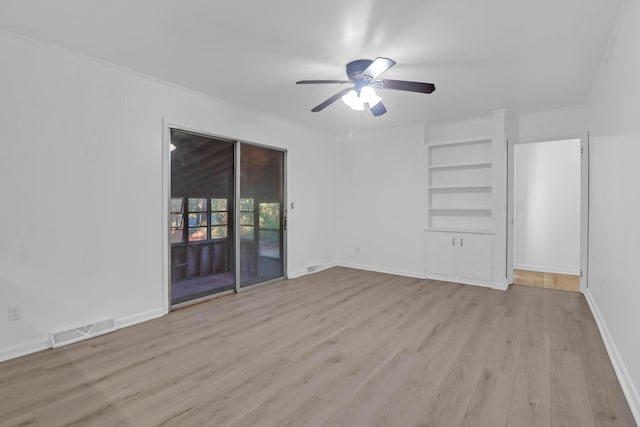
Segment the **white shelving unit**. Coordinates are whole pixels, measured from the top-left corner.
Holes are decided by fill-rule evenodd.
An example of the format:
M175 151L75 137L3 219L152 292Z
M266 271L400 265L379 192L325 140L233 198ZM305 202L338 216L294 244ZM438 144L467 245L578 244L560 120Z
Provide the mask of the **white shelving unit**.
M432 142L426 145L427 172L426 195L427 222L425 228L430 231L440 231L487 234L493 233L492 164L492 136L450 141Z
M506 240L507 236L506 197L506 170L507 148L505 118L505 110L495 110L491 118L482 118L469 123L430 127L425 143L424 210L424 260L425 276L430 279L486 286L498 289L506 289ZM475 136L454 140L445 138L476 132Z

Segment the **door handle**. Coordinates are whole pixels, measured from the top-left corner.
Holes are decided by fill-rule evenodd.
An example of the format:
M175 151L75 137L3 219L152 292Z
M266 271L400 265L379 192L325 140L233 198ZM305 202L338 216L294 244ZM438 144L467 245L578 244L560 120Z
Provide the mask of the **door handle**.
M461 238L460 241L460 246L463 247L463 238Z
M455 246L455 237L452 237L452 246Z

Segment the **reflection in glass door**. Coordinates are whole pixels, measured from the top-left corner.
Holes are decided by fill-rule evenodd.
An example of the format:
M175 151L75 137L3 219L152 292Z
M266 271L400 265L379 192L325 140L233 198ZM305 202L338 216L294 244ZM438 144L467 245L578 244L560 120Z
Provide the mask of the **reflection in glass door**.
M235 142L172 129L171 134L171 199L170 203L171 265L171 305L173 306L221 292L235 289L234 210L234 172Z
M254 145L242 144L240 151L240 286L243 287L283 277L284 273L284 231L285 225L284 188L284 152Z

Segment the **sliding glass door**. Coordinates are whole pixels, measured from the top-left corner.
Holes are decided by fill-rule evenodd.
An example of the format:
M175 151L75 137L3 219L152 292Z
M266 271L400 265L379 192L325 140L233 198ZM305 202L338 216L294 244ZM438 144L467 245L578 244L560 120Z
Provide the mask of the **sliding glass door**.
M234 142L172 129L171 134L171 199L170 203L171 267L171 302L173 306L221 292L236 289L235 271L234 228L235 211L234 207L235 193L235 146Z
M285 152L277 150L171 128L170 241L170 298L172 308L220 293L284 277L285 265Z
M240 154L240 286L243 287L279 278L284 276L284 233L285 229L284 178L284 152L255 145L242 144Z

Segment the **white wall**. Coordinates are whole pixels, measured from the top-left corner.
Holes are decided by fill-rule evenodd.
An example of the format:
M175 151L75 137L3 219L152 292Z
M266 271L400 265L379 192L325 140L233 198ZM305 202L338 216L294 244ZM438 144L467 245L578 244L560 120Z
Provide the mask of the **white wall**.
M580 260L580 139L523 144L515 145L515 268L521 269L569 274L579 274Z
M588 294L600 317L618 373L637 420L640 422L640 283L638 272L638 264L640 260L640 166L640 55L637 43L640 39L640 2L628 1L628 13L622 24L617 40L598 78L591 98L590 143L590 224L589 281Z
M0 164L0 194L2 198L0 237L0 359L45 346L48 333L53 329L111 316L129 323L162 313L163 297L162 214L162 118L199 130L288 149L288 197L296 206L289 216L289 273L301 272L309 265L334 262L335 251L333 206L335 190L334 170L335 140L293 124L62 50L0 32L0 54L3 59L0 69L0 126L2 133ZM23 320L8 323L7 305L20 304Z
M340 264L356 267L420 277L424 276L422 232L424 225L423 179L424 167L424 126L419 126L356 134L338 143L338 184L336 193L337 223L337 259Z
M488 116L486 117L476 118L468 120L453 122L449 122L432 124L427 127L427 141L436 142L478 137L492 136L494 132L492 117Z
M589 109L585 106L551 110L509 115L507 119L507 128L508 138L515 143L547 141L565 139L580 138L587 131L588 125Z

